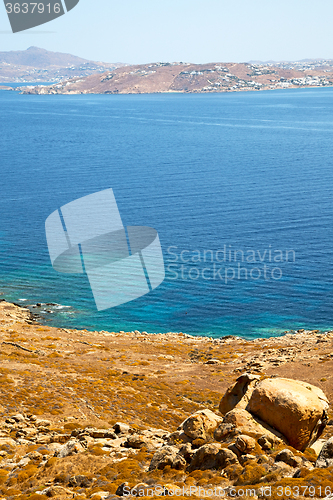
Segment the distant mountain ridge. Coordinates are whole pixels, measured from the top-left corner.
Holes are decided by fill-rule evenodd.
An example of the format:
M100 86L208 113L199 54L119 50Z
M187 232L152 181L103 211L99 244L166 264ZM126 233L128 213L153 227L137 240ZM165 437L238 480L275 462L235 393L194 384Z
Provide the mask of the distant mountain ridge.
M32 46L25 50L0 52L0 82L53 81L74 77L84 77L93 74L108 71L124 65L120 63L105 63L92 61L69 54L65 53L49 51L38 47Z
M48 51L44 49L33 46L25 50L21 51L0 52L0 63L15 64L13 65L28 66L45 69L52 66L65 67L72 65L80 65L91 61L79 57L64 53Z

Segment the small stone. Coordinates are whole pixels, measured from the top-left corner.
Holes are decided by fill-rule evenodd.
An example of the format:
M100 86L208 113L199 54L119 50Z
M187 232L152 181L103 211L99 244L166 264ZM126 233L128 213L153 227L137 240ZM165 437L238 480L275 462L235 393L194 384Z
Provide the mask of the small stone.
M47 420L38 419L35 421L35 425L38 427L42 427L44 428L49 427L51 426L51 422Z
M116 438L116 434L111 430L106 429L90 428L86 428L85 430L84 428L84 433L95 439L103 439L112 438L110 439Z
M283 462L292 467L299 467L303 462L301 458L302 457L295 457L292 451L288 449L284 449L277 454L275 458L275 462Z
M75 441L70 441L63 446L61 448L55 456L57 456L60 458L64 458L68 456L72 455L76 453L81 453L85 450L80 443L79 443Z
M13 415L12 418L15 421L19 423L25 422L25 417L21 414L15 414L17 415Z
M52 497L56 498L60 496L67 495L72 495L72 491L68 489L61 486L54 485L56 486L51 486L41 491L37 492L37 493L41 495L45 495L48 497Z
M134 434L129 436L124 444L124 446L128 447L129 448L139 449L145 447L150 448L154 447L153 446L152 440L140 434Z
M32 460L38 460L44 457L43 456L43 455L37 451L34 451L30 452L25 456L31 459Z
M92 494L90 498L96 500L106 500L110 493L105 491L100 491Z
M93 481L93 480L83 475L73 475L69 480L68 485L71 487L77 487L86 488L90 487Z
M118 422L115 424L114 424L113 428L116 434L125 434L129 432L130 428L130 426L124 423Z
M274 440L268 435L264 435L260 437L259 436L258 443L264 451L271 450L274 444Z
M326 440L324 439L320 439L316 441L309 447L309 448L315 452L317 456L319 455L323 447L326 442Z
M131 489L128 482L123 482L125 483L121 483L118 487L115 494L118 496L124 496L124 494L128 494L128 491Z
M244 435L239 435L241 436L237 436L235 444L236 448L243 454L247 454L252 452L256 447L256 441L252 438L250 436Z

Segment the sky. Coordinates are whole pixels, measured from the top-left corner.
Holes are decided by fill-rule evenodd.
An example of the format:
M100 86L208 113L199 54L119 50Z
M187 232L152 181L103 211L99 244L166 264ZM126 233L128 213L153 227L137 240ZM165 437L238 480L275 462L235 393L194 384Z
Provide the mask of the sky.
M180 61L197 63L210 62L246 62L252 60L299 60L307 58L333 58L333 0L140 0L81 0L76 7L62 17L36 28L15 34L11 33L10 26L4 6L0 0L0 51L24 50L31 46L36 46L53 51L69 53L91 60L109 62L119 62L135 64L161 61L166 62Z

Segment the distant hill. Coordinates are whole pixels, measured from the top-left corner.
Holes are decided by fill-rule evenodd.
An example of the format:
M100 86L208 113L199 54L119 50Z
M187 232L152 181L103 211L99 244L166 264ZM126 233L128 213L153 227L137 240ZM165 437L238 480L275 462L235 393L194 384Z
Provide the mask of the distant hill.
M48 51L44 49L33 46L26 50L18 51L0 52L0 63L6 62L5 63L9 64L39 68L48 68L52 66L65 67L72 65L78 66L86 63L90 61L68 54Z
M282 62L212 63L198 64L179 62L159 62L137 65L127 65L120 63L107 63L90 61L70 54L49 51L34 46L23 51L0 52L0 83L13 82L48 82L49 86L26 88L24 93L53 94L84 94L88 93L103 94L157 93L162 92L184 92L197 93L278 89L283 88L320 87L333 85L333 60L313 59L291 62Z
M0 52L0 82L41 81L53 81L66 78L88 76L92 74L114 69L123 65L119 63L106 63L90 61L70 54L50 51L33 46L26 50L18 51Z
M243 63L218 63L196 64L179 62L173 63L154 63L141 65L120 67L100 74L93 74L84 78L74 78L49 86L44 86L24 89L23 93L52 94L127 94L173 92L190 93L202 93L281 89L288 88L317 87L333 86L333 61L313 61L305 62L265 64Z

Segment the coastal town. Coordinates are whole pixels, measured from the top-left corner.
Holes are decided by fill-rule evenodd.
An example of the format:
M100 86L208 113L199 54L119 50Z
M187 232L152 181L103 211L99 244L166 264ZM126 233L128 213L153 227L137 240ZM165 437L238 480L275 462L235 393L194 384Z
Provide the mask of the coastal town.
M59 81L51 85L36 85L18 89L24 93L32 94L121 94L177 92L182 93L205 93L247 91L270 90L292 88L325 87L333 85L333 61L320 61L285 63L222 63L194 64L181 62L165 63L161 62L134 66L126 65L101 74L100 72L83 77L81 75Z

